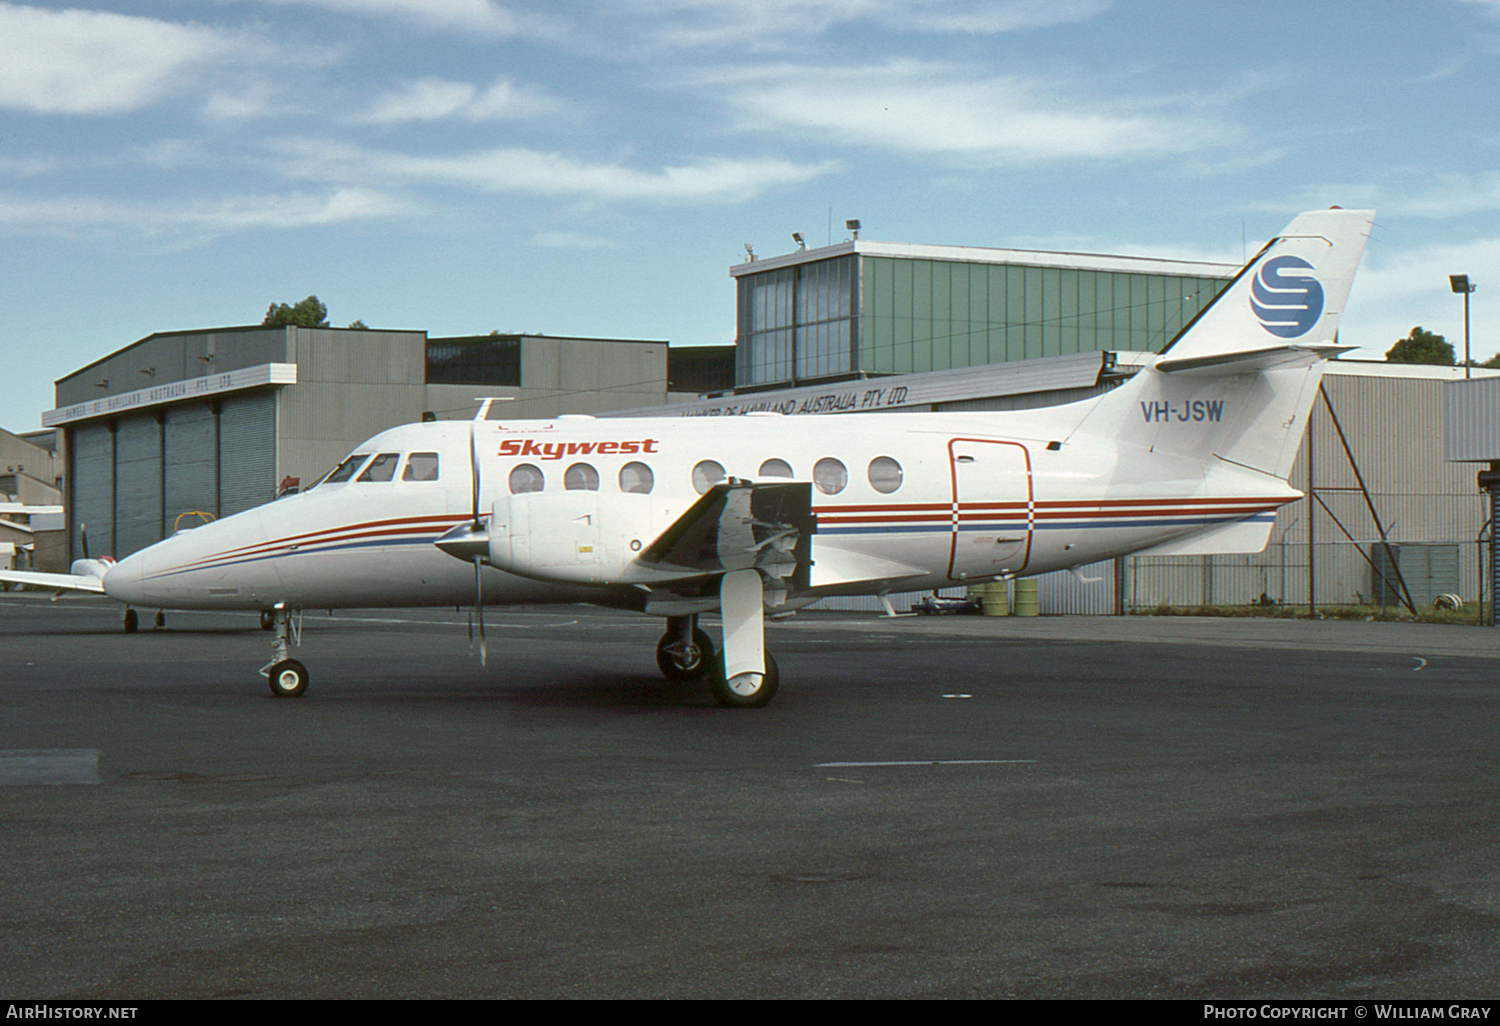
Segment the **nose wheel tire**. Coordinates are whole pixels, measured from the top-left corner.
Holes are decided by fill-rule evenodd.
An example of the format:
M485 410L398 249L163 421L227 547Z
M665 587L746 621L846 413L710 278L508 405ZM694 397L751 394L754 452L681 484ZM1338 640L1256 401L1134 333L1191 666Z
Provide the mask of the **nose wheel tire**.
M298 660L288 659L272 665L268 671L268 679L271 692L275 697L299 697L306 691L310 679L307 669Z
M686 651L678 644L676 631L669 630L661 637L656 650L656 658L658 667L663 676L672 682L683 682L701 678L709 669L715 656L711 639L703 630L694 629L691 633L692 641L691 650Z
M765 673L740 673L726 681L722 659L717 660L709 682L711 692L718 703L727 708L759 708L768 704L775 695L779 684L779 674L777 665L770 653L765 653Z

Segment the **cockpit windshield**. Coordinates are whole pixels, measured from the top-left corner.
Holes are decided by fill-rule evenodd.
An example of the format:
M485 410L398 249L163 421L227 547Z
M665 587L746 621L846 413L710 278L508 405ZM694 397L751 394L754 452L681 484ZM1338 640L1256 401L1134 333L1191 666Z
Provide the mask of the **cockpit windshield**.
M388 453L357 453L350 456L319 481L318 484L342 484L352 480L358 483L383 483L396 481L399 467L401 482L433 482L439 480L439 454L435 452Z
M361 482L385 482L393 480L400 454L394 453L380 453L372 460L367 468L356 479Z
M359 453L350 456L324 478L319 484L333 484L342 483L350 480L369 458L369 453Z

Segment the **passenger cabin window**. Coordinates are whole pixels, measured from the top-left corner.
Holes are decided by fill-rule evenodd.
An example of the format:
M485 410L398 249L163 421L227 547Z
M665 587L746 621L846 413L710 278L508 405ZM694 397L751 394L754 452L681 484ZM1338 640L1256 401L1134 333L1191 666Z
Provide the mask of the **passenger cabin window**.
M589 464L583 463L575 463L566 470L564 478L564 490L577 490L598 491L600 479L597 470Z
M876 491L883 494L893 493L902 485L903 471L898 461L890 457L880 456L873 459L868 466L867 474L870 485Z
M439 479L439 463L438 454L434 452L417 452L410 455L402 475L402 481L435 481Z
M394 479L395 470L399 461L399 453L381 453L376 455L367 468L356 479L360 482L388 482Z
M544 491L545 480L541 470L536 466L529 464L520 464L513 469L509 476L509 483L510 491L514 494L519 494Z
M362 453L350 456L327 476L322 483L331 484L344 483L351 479L369 457L369 454Z
M712 460L703 460L694 466L692 473L692 485L700 495L705 493L715 484L725 479L726 473L721 464Z
M759 476L764 477L784 478L789 479L794 477L791 467L785 460L773 458L762 463L759 469Z
M843 491L848 481L847 469L841 461L831 457L825 457L815 464L813 472L814 483L821 493L832 495Z
M631 461L622 467L618 476L620 490L625 493L649 494L654 486L654 475L651 469L645 464L638 461Z

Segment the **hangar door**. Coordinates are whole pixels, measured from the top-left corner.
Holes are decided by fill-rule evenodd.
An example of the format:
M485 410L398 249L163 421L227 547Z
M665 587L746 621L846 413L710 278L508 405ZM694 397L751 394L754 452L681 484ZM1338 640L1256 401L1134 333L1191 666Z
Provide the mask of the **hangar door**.
M121 419L116 423L115 442L115 554L117 558L145 547L162 538L162 472L161 425L155 416L147 415Z
M221 405L219 424L219 517L226 517L272 500L276 494L276 426L277 392L268 391L224 400Z
M181 516L198 511L222 519L275 498L277 392L267 391L220 400L217 404L191 403L104 423L84 424L71 430L70 545L74 559L82 555L78 534L79 525L87 525L90 555L124 557L172 533L177 527L200 523L202 518Z
M218 514L218 419L211 404L202 403L185 406L168 408L163 425L163 442L165 454L163 482L164 532L169 535L179 526L186 527L203 522L200 517L187 515L198 511L215 518Z
M87 528L89 554L93 556L112 555L114 550L114 436L111 424L95 423L79 426L70 432L68 491L71 513L69 550L72 558L80 558L83 554L79 539L80 528Z

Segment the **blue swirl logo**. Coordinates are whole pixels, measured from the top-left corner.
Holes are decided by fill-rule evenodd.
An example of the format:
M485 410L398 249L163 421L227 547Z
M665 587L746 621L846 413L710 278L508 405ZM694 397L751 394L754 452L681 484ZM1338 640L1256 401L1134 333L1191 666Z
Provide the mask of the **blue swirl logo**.
M1289 255L1272 258L1263 263L1256 273L1251 285L1250 307L1263 328L1272 334L1284 338L1294 338L1309 332L1317 322L1323 310L1324 292L1319 282L1314 277L1296 272L1303 270L1312 270L1313 266L1301 258Z

